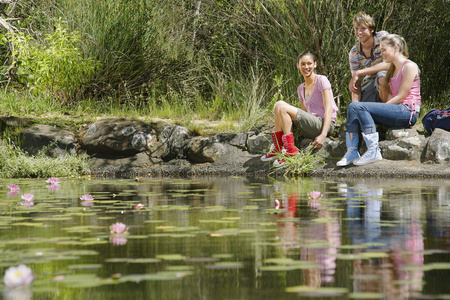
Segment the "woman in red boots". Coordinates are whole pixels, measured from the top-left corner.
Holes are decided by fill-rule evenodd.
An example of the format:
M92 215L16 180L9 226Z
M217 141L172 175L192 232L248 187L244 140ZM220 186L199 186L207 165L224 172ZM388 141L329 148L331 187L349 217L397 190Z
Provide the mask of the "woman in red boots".
M316 148L321 148L325 140L326 136L332 133L335 127L335 120L337 115L338 109L333 98L333 94L330 83L326 76L316 74L315 69L317 65L315 55L309 51L304 51L299 56L297 63L297 67L306 81L298 86L298 93L301 109L293 106L283 101L276 102L274 108L274 117L275 125L272 134L273 145L268 153L260 158L263 161L268 161L277 158L277 154L282 153L286 156L292 156L298 154L298 150L294 145L294 140L292 129L293 124L301 129L304 136L314 139L312 145ZM277 159L273 165L277 167L283 165L284 159Z

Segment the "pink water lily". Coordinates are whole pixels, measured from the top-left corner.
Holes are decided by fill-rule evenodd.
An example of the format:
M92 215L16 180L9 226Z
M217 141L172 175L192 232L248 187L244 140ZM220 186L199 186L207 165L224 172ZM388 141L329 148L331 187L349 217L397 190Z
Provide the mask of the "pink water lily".
M16 267L11 267L6 270L4 278L4 282L7 287L11 287L26 286L31 284L34 278L34 275L30 268L25 265L22 264Z
M275 209L279 209L281 205L280 201L277 199L275 201Z
M20 187L18 185L14 184L10 184L7 186L10 192L15 191L20 191Z
M54 177L49 177L51 178L48 178L46 182L50 185L59 185L60 182L58 178Z
M139 210L144 209L144 205L140 203L135 206L134 207L135 210Z
M127 233L128 228L127 227L125 224L117 222L117 223L114 224L110 226L110 229L111 233L116 234L122 234Z
M314 199L313 200L322 198L322 194L320 192L316 191L312 191L308 194L310 199Z
M86 194L82 196L79 198L83 201L90 201L94 200L93 196L89 194Z
M34 196L35 195L31 194L27 193L28 194L23 194L21 197L22 199L28 202L31 202L33 200Z

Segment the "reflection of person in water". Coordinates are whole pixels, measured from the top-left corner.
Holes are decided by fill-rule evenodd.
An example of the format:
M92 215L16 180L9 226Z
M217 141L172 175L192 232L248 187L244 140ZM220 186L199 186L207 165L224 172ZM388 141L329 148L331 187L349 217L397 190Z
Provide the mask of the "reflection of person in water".
M310 276L320 274L319 287L321 282L333 282L336 266L336 259L337 249L340 245L340 227L337 218L331 214L331 212L322 207L318 212L318 219L322 219L326 222L311 222L309 226L303 227L300 232L301 236L301 260L313 260L319 267L318 271L310 270L304 274L308 277L308 274L311 278L306 277L305 284L309 281L312 285L317 284L318 279Z
M278 236L280 240L279 246L285 250L286 255L289 249L299 249L300 245L298 224L293 221L284 221L282 222L277 222L278 226ZM277 217L282 218L294 218L296 211L299 199L298 193L294 193L288 194L283 192L279 200L279 209L283 209L285 211L281 214L278 214Z
M385 299L409 299L422 290L422 282L424 271L419 268L412 268L408 270L404 268L413 266L417 267L424 265L424 257L423 253L424 247L423 235L420 223L411 222L405 230L410 235L406 236L393 236L389 245L388 245L391 250L388 257L367 259L356 259L353 264L354 268L354 273L353 292L380 292L384 293Z
M392 221L392 217L387 221L381 218L382 203L381 199L384 190L370 188L363 186L357 186L351 189L345 184L340 184L338 191L346 195L349 236L353 245L367 245L362 249L354 251L355 256L363 251L377 251L381 250L389 256L381 258L359 259L354 260L354 292L384 292L388 299L407 299L413 292L422 290L421 282L423 275L423 270L405 270L404 266L422 266L424 261L422 252L424 248L423 235L420 222L416 222L414 216L404 216L404 210L399 209L399 218L408 222L391 222L382 226L384 222ZM393 285L393 282L401 280L406 283Z
M327 222L310 222L309 225L300 227L297 221L288 221L278 222L278 236L280 240L278 246L284 250L286 254L296 254L293 250L289 253L287 250L300 249L300 259L314 262L318 267L304 270L304 284L313 287L320 287L322 282L333 282L336 266L336 258L337 248L340 244L340 227L337 218L329 211L322 207L319 209L312 209L312 213L317 214L317 218L327 220ZM285 212L276 216L283 218L294 218L298 209L299 196L298 193L289 193L291 194L282 193L281 197L277 198L281 201L281 208Z
M378 200L383 194L383 190L380 188L376 189L372 189L361 186L353 188L345 188L345 186L341 185L340 191L345 191L347 202L347 209L348 225L350 232L350 236L353 244L373 243L375 242L380 243L381 234L380 221L381 206L382 202ZM360 202L364 199L364 205ZM365 231L360 229L365 228Z

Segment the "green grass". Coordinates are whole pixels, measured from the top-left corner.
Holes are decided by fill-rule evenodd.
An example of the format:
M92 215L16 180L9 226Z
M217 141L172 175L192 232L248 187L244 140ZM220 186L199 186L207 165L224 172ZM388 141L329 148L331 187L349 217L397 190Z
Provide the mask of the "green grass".
M280 167L272 167L269 174L275 174L281 171L284 176L291 176L295 177L300 176L305 176L315 168L320 165L324 164L324 160L322 155L316 152L312 146L309 146L304 149L300 150L298 154L294 156L285 156L281 154L278 155L277 159L284 159L285 163Z
M45 154L46 150L45 149L41 151L35 156L29 156L20 149L9 142L2 142L0 145L0 178L37 178L60 177L74 177L84 175L86 174L89 168L88 157L83 155L68 155L54 158L50 157Z

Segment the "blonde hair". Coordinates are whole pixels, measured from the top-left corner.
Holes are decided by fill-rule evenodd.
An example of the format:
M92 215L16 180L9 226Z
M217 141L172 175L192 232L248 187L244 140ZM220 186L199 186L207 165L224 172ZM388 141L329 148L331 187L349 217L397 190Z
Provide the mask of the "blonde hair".
M393 47L397 45L400 53L407 58L409 57L408 48L408 47L404 38L396 34L389 34L382 37L381 42L385 42L388 46ZM389 85L390 81L393 76L395 70L395 66L392 62L386 74L386 79L384 84L384 88L388 91L389 91Z
M363 25L367 26L370 30L373 30L373 34L375 34L375 23L373 18L369 15L364 12L358 12L353 18L353 27L355 27L355 25Z

